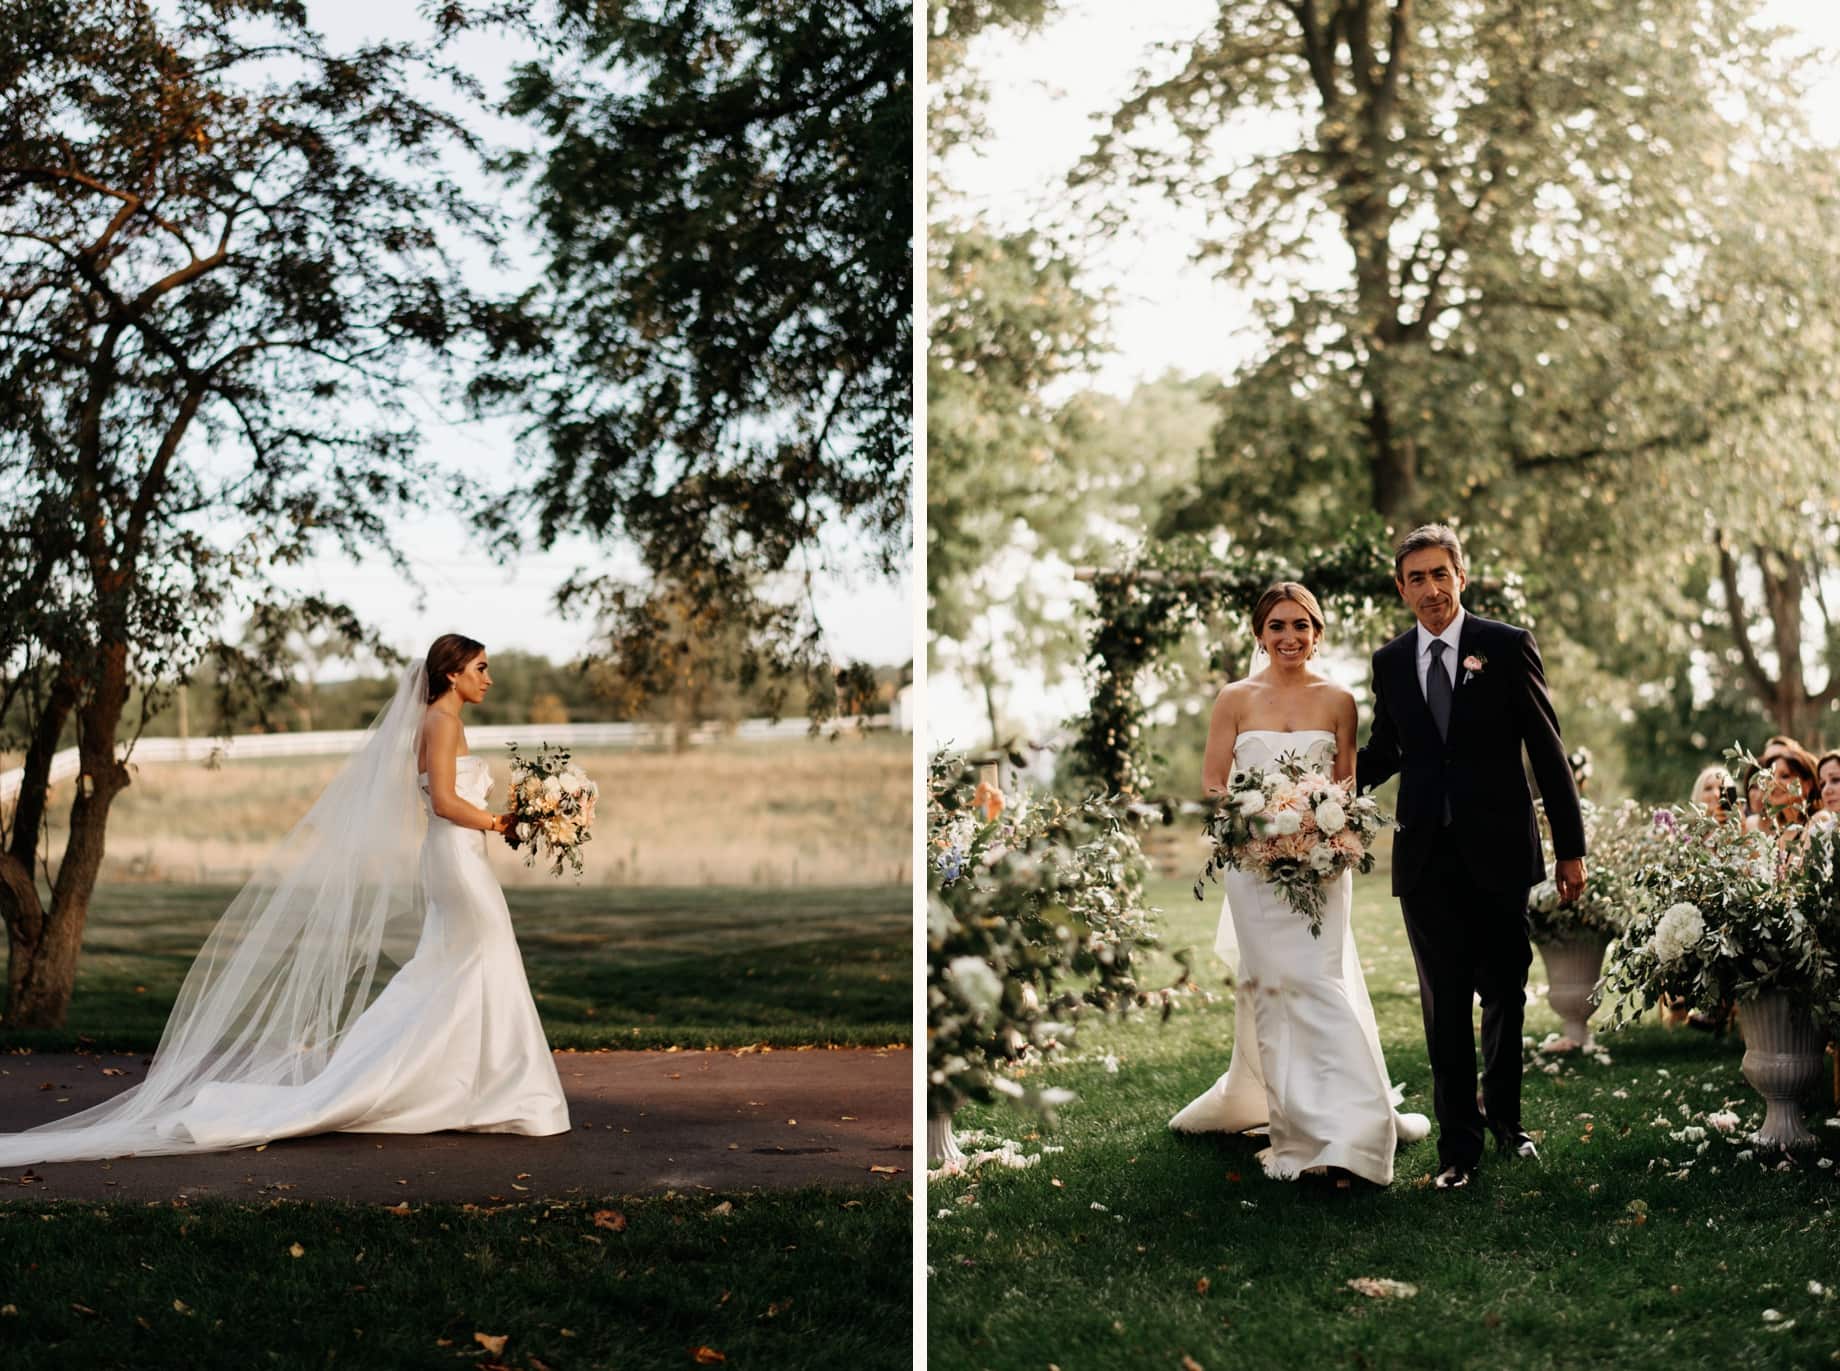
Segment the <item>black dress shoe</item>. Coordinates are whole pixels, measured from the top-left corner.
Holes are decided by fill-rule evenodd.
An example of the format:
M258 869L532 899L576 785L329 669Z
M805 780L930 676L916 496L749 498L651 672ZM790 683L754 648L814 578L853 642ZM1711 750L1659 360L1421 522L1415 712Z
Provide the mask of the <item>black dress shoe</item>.
M1434 1181L1434 1187L1439 1190L1453 1190L1466 1188L1471 1184L1477 1169L1472 1165L1453 1163L1439 1172Z
M1508 1157L1525 1160L1539 1160L1539 1152L1533 1139L1522 1127L1516 1126L1493 1129L1498 1150Z

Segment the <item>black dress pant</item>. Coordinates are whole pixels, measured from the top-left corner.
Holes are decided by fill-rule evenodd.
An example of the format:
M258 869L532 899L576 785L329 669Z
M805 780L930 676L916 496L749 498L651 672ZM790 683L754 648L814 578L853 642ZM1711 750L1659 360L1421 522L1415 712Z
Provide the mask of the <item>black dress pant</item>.
M1479 885L1463 858L1453 831L1442 831L1417 883L1401 900L1405 925L1417 966L1427 1044L1432 1068L1440 1165L1475 1166L1482 1157L1485 1127L1519 1128L1521 1121L1521 1045L1527 977L1533 955L1527 929L1526 888L1489 889ZM1478 1110L1473 1001L1479 994L1482 1008L1482 1110Z

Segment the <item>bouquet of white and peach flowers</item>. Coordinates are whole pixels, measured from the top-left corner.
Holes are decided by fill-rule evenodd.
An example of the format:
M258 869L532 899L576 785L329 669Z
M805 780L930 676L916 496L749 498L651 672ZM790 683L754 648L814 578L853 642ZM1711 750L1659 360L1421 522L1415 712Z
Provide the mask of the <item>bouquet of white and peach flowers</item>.
M525 849L527 866L533 865L539 853L547 860L554 859L553 874L560 875L566 861L579 877L584 868L580 850L590 839L599 787L571 760L568 750L543 743L535 759L527 760L509 743L511 778L510 805L515 821L506 838L512 849Z
M1205 827L1213 850L1195 888L1196 899L1202 898L1203 883L1225 868L1238 869L1276 886L1295 910L1308 920L1313 936L1320 936L1326 885L1348 869L1369 873L1374 866L1373 842L1387 821L1376 800L1354 794L1352 783L1338 783L1328 774L1333 748L1325 743L1301 756L1289 752L1278 757L1270 768L1236 769L1230 777L1228 790Z

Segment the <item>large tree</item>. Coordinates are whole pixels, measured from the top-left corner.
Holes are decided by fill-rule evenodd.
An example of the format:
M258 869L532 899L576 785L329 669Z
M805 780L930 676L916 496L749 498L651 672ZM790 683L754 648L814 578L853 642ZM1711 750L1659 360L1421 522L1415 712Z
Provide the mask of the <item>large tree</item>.
M64 1018L112 801L131 780L120 750L208 651L220 682L275 678L293 635L323 625L356 639L366 632L353 609L285 589L285 569L330 541L349 553L389 552L386 528L393 511L428 494L430 471L417 461L405 384L473 343L486 352L517 340L518 319L465 289L450 255L464 239L490 243L492 223L455 188L449 156L471 152L471 135L430 101L428 78L448 75L414 47L388 43L333 53L306 24L306 5L278 0L101 0L81 6L33 0L10 5L0 37L0 477L8 536L0 548L0 716L25 754L25 779L0 851L0 908L9 936L8 1025L57 1026ZM47 778L53 754L72 733L82 762L71 796L67 843L43 890L35 866L53 791ZM228 610L241 609L248 629L238 646L215 639Z
M684 598L749 632L744 669L804 667L821 693L827 679L819 627L798 590L824 552L823 531L849 529L869 544L881 573L905 566L910 543L912 302L911 10L896 0L821 5L561 1L516 7L545 51L515 73L506 109L535 127L539 146L504 163L530 190L545 257L543 283L531 303L552 321L546 350L479 375L474 398L486 408L506 401L535 415L525 437L538 459L534 477L486 518L510 533L529 515L543 545L574 531L639 549L644 578L584 578L570 586L570 600L605 616L613 645L680 610Z
M1716 245L1721 210L1743 191L1745 164L1781 137L1801 137L1787 63L1755 18L1755 0L1651 0L1609 8L1587 0L1266 0L1221 5L1217 22L1181 51L1175 72L1147 80L1124 105L1080 174L1110 187L1125 179L1206 209L1213 221L1201 254L1257 298L1268 342L1228 414L1237 467L1325 473L1366 490L1372 509L1397 525L1440 513L1470 486L1519 474L1580 472L1683 450L1708 423L1755 400L1748 392L1708 394L1681 358L1698 321L1681 298L1703 252Z
M1228 527L1243 539L1275 546L1330 534L1355 506L1396 525L1459 516L1526 570L1533 604L1608 660L1685 671L1689 652L1787 728L1811 730L1833 699L1820 679L1819 588L1840 566L1802 507L1826 508L1837 481L1823 438L1840 418L1831 366L1835 159L1804 128L1798 67L1751 0L1652 0L1611 8L1580 0L1271 0L1221 5L1217 21L1133 92L1075 179L1108 193L1124 182L1207 208L1213 220L1201 254L1255 299L1266 346L1224 391L1214 450L1172 528ZM1724 554L1751 565L1720 598L1727 637L1706 653L1700 601L1681 587L1720 581Z
M1082 546L1090 535L1078 468L1084 409L1057 395L1083 374L1096 350L1101 301L1083 286L1067 245L1034 229L1007 229L964 207L951 185L949 167L988 134L984 113L987 92L973 53L980 37L1032 33L1056 10L1052 0L930 0L927 12L929 185L927 259L927 595L930 660L957 672L982 693L991 743L1004 742L1003 686L1016 669L1058 661L1078 651L1079 631L1030 573L1029 563Z

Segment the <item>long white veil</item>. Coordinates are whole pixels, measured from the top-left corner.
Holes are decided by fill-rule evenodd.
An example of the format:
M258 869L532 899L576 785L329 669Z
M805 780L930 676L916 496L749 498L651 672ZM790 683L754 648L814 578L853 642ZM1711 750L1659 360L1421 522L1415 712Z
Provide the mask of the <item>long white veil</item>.
M97 1106L21 1133L0 1135L0 1166L204 1150L173 1122L206 1085L304 1085L323 1071L344 1035L414 948L426 912L418 860L427 822L417 784L416 752L427 703L425 666L419 659L404 674L391 702L374 721L362 746L226 908L188 971L145 1080Z

